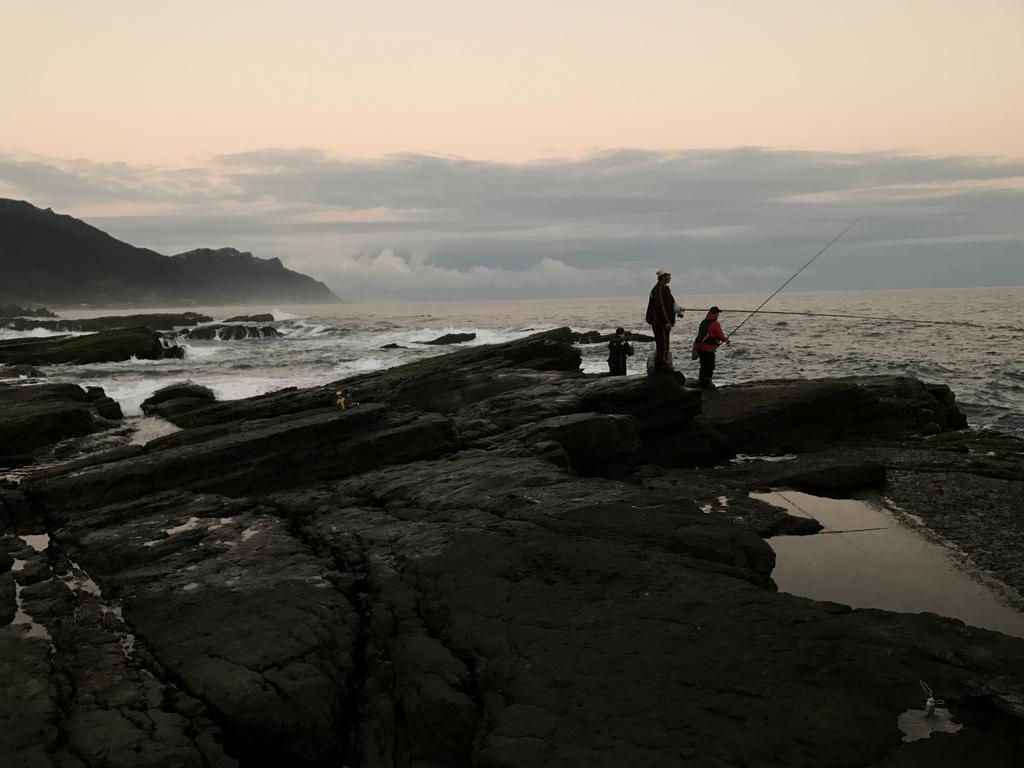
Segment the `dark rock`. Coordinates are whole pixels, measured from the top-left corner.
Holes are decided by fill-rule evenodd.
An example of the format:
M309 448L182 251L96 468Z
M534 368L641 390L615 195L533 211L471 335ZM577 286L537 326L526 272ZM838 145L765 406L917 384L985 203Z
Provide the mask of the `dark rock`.
M566 329L491 348L477 347L324 386L199 407L179 415L186 428L122 460L22 482L33 515L45 514L53 536L47 560L66 583L74 562L122 607L125 625L93 596L50 578L25 589L26 608L53 636L53 670L41 679L61 690L60 706L26 710L25 722L60 724L37 742L101 765L113 743L136 765L216 765L225 750L247 765L482 766L864 765L970 765L964 749L902 743L896 717L923 702L917 680L928 680L951 708L986 764L1013 766L1022 746L1015 697L1024 685L1024 641L929 614L893 614L779 594L771 580L775 555L762 536L810 532L811 525L748 495L787 478L840 493L880 479L909 513L955 518L962 534L981 525L989 547L994 524L1007 530L1003 560L1019 570L1019 457L950 453L935 440L909 442L924 415L941 426L957 419L928 389L897 380L768 382L724 389L705 399L669 377L606 378L579 374L579 353ZM0 632L0 717L26 700L13 683L33 669ZM734 453L777 452L799 452L791 461L724 461ZM362 404L339 413L332 399L339 385ZM128 657L114 635L130 627L138 642ZM29 744L21 721L11 734L19 758ZM157 407L189 399L172 394Z
M167 359L183 359L185 355L184 349L176 344L166 345L165 343L163 356Z
M194 384L190 382L171 384L161 388L143 401L141 405L142 412L147 415L158 415L166 418L170 415L182 413L202 407L215 401L215 396L212 390L206 386Z
M8 326L16 330L27 330L39 328L60 332L95 332L129 328L144 328L154 331L167 331L180 326L193 326L201 323L210 322L213 318L194 312L168 313L138 314L119 316L108 316L93 318L47 320L36 320L18 319L9 321Z
M25 488L50 510L86 507L176 488L210 491L232 495L252 494L366 471L375 467L442 455L454 447L449 423L441 416L388 409L379 405L363 405L340 414L333 410L268 420L198 443L160 450L113 464L87 468L68 477L49 478L26 483Z
M433 340L417 343L428 345L444 345L460 343L471 341L476 339L476 333L454 333L450 334L445 334Z
M25 308L15 305L0 305L0 320L6 320L11 318L24 317L56 317L55 314L44 307L33 309Z
M24 587L35 584L48 579L52 576L49 566L43 557L36 557L31 560L19 571L15 575L15 579L18 584Z
M333 563L313 554L270 510L253 503L179 493L97 511L73 522L67 531L69 547L95 578L119 595L126 620L144 641L161 667L172 670L179 689L189 696L186 711L203 710L203 702L215 709L226 730L224 739L247 765L327 765L354 725L345 704L357 694L348 687L356 672L359 610L331 582Z
M0 385L0 455L26 454L42 446L52 444L69 437L85 435L96 431L98 427L92 414L92 405L82 389L72 384L40 384L27 386L12 386Z
M0 492L0 501L8 527L11 527L23 533L41 532L45 530L29 504L24 494L19 490L8 490Z
M103 388L91 386L86 388L86 396L92 403L92 407L97 414L102 417L111 420L120 420L124 418L119 404L112 399L106 396Z
M777 484L815 495L833 498L848 498L857 492L869 490L879 490L884 486L886 479L886 468L876 463L861 463L852 465L836 465L780 477Z
M389 343L380 347L380 349L405 349L408 348L396 343Z
M0 631L0 679L4 693L0 711L4 727L0 729L0 756L4 757L5 764L13 766L53 766L52 752L61 736L56 724L60 717L57 691L54 686L47 642L29 641L10 631Z
M226 340L236 340L270 338L275 338L281 335L276 329L270 326L252 326L217 324L202 326L188 330L186 335L191 339L211 340L215 339Z
M14 574L9 571L12 560L7 553L0 553L0 627L5 627L13 621L17 613L16 588ZM5 558L8 562L6 568L2 567Z
M0 341L0 361L8 363L37 365L48 364L80 364L124 361L134 357L138 359L161 359L167 356L159 336L146 328L128 328L75 337L54 337L43 339L27 339Z
M146 449L140 445L130 444L87 455L77 459L57 464L33 471L27 477L36 480L63 475L79 471L85 468L103 464L116 462L145 453Z
M105 391L102 387L90 386L85 386L85 391L87 399L94 403L106 397Z
M758 534L766 539L775 536L794 536L813 535L824 529L820 522L812 518L791 515L781 510L769 519L762 522L757 528Z
M574 342L585 345L592 344L607 343L615 338L616 334L612 333L603 334L597 330L585 332L573 332L573 338ZM650 335L626 331L625 336L626 340L632 342L652 342L656 339Z
M897 377L860 377L843 379L755 382L720 389L704 401L703 415L676 435L674 464L699 461L701 456L717 460L740 453L777 454L797 453L843 443L869 442L884 439L904 439L920 432L920 426L914 415L919 408L934 407L944 428L955 428L964 418L957 408L940 404L919 381Z
M600 343L603 339L602 334L598 331L591 331L587 332L573 333L574 342L581 344L595 344Z
M45 374L37 368L31 365L23 364L17 365L8 365L0 366L0 378L46 378Z
M934 434L940 431L958 430L967 427L966 416L955 406L955 396L947 385L926 384L910 377L852 377L841 381L852 381L876 398L873 429L875 435L886 433L904 434L917 431L927 434Z
M260 313L262 314L244 315L239 315L231 317L224 321L225 323L244 322L259 323L274 322L275 319L272 313Z
M579 413L552 417L507 432L497 439L498 443L525 445L527 455L536 453L585 475L605 474L609 472L619 473L635 464L639 454L641 440L637 421L632 416L591 413ZM499 451L508 449L498 446L493 446ZM519 449L513 447L513 453L521 453Z
M444 413L459 407L456 403L467 403L493 395L504 387L516 388L520 385L507 382L487 383L488 378L500 379L484 372L505 371L516 368L537 371L578 371L581 359L579 351L570 345L571 329L563 328L537 334L505 344L476 346L379 371L353 377L321 387L299 390L292 388L250 398L215 403L183 413L169 413L163 416L178 426L189 428L264 418L275 418L286 414L326 408L336 409L335 390L345 388L358 403L385 402L395 404L412 404L416 407ZM479 372L482 385L473 392L466 391L454 376L467 376Z
M105 397L94 402L93 406L99 416L111 420L119 420L123 419L123 413L119 404L111 398Z

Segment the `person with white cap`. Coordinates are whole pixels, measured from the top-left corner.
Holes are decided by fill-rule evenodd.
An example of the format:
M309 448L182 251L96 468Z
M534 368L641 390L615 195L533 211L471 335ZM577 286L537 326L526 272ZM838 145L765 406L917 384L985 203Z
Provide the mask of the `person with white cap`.
M671 330L677 317L683 316L683 311L675 301L668 285L671 279L671 273L667 267L657 269L657 282L651 291L645 321L651 325L655 337L656 351L654 371L670 370L669 359L669 343Z

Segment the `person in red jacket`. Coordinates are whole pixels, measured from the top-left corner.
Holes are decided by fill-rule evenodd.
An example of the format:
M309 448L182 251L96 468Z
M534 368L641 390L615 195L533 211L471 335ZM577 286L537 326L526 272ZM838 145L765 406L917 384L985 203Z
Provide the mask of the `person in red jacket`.
M656 351L654 370L658 371L669 370L669 345L670 333L677 316L682 316L683 310L676 304L668 285L671 280L671 272L664 267L657 270L657 282L651 291L645 319L647 323L651 325L655 339Z
M716 306L712 306L704 319L700 324L697 336L694 343L700 361L699 378L700 386L705 389L715 389L712 379L715 363L716 350L723 342L729 344L729 339L724 332L719 321L720 309Z

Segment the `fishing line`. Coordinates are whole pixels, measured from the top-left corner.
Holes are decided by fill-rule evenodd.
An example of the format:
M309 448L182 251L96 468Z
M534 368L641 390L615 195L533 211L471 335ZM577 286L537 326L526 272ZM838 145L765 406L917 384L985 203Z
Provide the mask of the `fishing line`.
M960 327L973 327L991 330L1005 330L1024 334L1024 328L1015 326L979 324L968 321L951 321L911 319L889 316L869 316L849 314L784 311L754 310L765 315L784 315L834 318L891 322L897 322L911 324L948 325ZM734 309L724 308L722 312L754 313L748 309ZM685 311L697 312L706 311L706 308L686 307Z
M767 298L762 302L760 306L752 312L731 331L728 335L731 337L752 317L776 295L780 292L807 267L812 263L866 216L866 214L862 214L845 228L824 246L819 251Z

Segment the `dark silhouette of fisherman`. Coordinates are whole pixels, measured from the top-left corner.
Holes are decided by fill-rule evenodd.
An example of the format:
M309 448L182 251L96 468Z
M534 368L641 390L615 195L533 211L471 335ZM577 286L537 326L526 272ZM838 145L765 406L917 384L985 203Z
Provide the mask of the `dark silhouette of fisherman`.
M672 276L668 269L663 267L657 270L657 282L651 291L645 321L652 326L656 347L656 352L654 368L655 372L670 371L669 354L670 333L677 317L682 317L683 311L676 303L668 286Z
M620 327L616 329L616 335L610 340L608 345L609 351L608 363L609 367L609 375L618 375L625 376L627 373L627 357L633 356L634 350L627 340L624 329Z
M729 344L729 339L719 322L720 309L716 306L711 306L705 318L700 324L694 344L700 363L699 374L699 381L701 388L711 390L716 388L712 380L715 367L716 350L723 342Z

